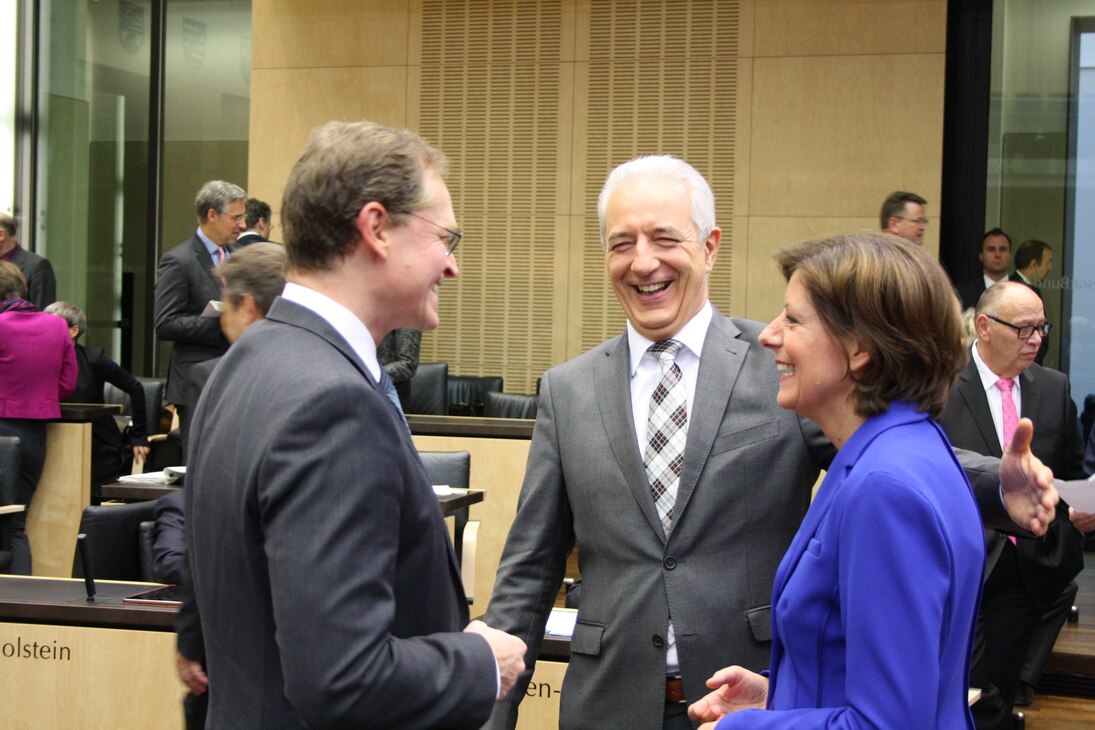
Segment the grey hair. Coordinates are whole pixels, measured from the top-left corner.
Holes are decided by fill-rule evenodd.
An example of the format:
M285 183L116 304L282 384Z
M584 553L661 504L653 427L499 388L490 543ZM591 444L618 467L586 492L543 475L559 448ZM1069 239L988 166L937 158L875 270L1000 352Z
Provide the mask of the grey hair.
M56 301L46 307L43 311L60 317L66 321L69 327L77 327L79 331L77 337L83 334L87 328L87 321L85 313L74 303L66 301Z
M209 209L221 214L225 213L229 204L234 201L247 199L246 193L243 188L235 184L220 180L213 180L204 184L197 194L195 201L196 211L199 221L205 221Z
M713 192L708 182L698 170L683 160L671 155L647 155L635 158L616 167L607 178L598 199L598 212L601 246L606 250L605 216L609 199L614 192L624 185L639 179L652 178L664 184L684 184L690 190L691 206L691 219L700 243L705 242L716 225L715 202Z

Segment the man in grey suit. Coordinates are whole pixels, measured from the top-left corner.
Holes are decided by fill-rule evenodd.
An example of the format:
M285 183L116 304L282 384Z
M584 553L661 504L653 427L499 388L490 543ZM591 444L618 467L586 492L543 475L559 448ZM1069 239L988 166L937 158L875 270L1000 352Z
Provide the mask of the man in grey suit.
M470 624L459 569L433 490L375 356L378 341L397 326L430 331L438 325L438 286L459 272L451 254L461 237L443 175L444 156L412 133L363 123L330 123L315 132L286 182L282 210L287 256L285 289L264 320L249 327L226 354L204 389L196 413L185 497L192 580L204 631L212 727L477 727L523 670L524 643L477 621Z
M999 457L1010 436L1009 425L1021 415L1030 419L1036 428L1031 450L1063 480L1083 479L1083 447L1067 375L1034 364L1042 340L1048 332L1042 301L1028 286L1017 282L1002 282L988 289L978 301L975 324L978 338L971 349L971 361L958 378L939 421L955 447ZM1058 518L1043 539L1010 539L995 530L986 531L986 567L970 683L982 689L982 697L972 708L977 728L1010 728L1012 706L1021 694L1031 694L1078 591L1073 579L1083 566L1083 535L1070 523L1065 503L1058 504ZM1020 687L1021 672L1030 691Z
M154 322L159 340L174 342L165 398L174 405L179 418L184 458L187 452L190 421L201 392L202 381L192 369L197 363L224 355L228 347L216 316L202 316L210 301L219 301L221 284L213 269L228 258L231 246L245 226L244 202L247 195L241 187L228 182L217 180L205 183L198 193L195 203L199 226L190 238L165 253L161 258L156 278Z
M708 300L708 280L721 244L712 191L700 173L675 157L656 156L635 159L613 170L600 195L598 210L608 276L627 317L627 332L552 370L542 380L538 414L519 506L504 549L486 622L520 637L530 646L526 665L534 664L546 621L564 574L567 554L578 542L582 590L560 710L561 727L690 728L686 704L707 694L706 679L729 662L763 670L770 653L770 598L774 573L809 504L812 484L835 452L816 426L776 404L779 374L770 355L755 343L762 324L721 316ZM1023 453L1004 499L1041 531L1057 497L1047 472ZM995 462L971 455L966 469L989 497L983 504L1004 522ZM529 673L494 713L491 726L513 727ZM654 355L671 339L682 345L671 365ZM659 412L680 393L669 430Z
M0 213L0 260L7 260L16 265L26 278L28 292L26 299L42 310L56 300L56 282L54 272L48 259L21 247L17 239L17 224L14 218L4 213Z

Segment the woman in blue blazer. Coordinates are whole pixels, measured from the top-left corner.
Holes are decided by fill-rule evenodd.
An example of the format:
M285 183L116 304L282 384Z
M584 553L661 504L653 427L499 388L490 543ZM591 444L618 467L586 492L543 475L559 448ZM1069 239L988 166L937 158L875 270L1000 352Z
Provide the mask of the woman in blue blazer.
M973 728L967 698L970 653L984 557L981 521L970 487L941 428L934 422L965 359L958 302L940 265L919 247L882 234L854 234L809 243L781 252L777 258L788 283L784 312L761 334L760 343L773 351L780 376L779 404L817 422L839 451L776 575L772 600L772 657L767 678L735 666L719 671L707 684L715 691L690 707L691 716L720 728Z

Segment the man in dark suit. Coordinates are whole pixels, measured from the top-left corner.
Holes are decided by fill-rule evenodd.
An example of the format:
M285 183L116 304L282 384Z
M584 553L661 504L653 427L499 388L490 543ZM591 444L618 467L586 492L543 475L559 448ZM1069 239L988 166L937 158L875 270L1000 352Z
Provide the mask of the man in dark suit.
M0 213L0 260L10 261L18 267L27 281L27 300L34 304L38 309L43 310L56 300L56 284L55 277L51 264L46 258L22 248L17 241L17 224L14 218L4 213Z
M202 316L211 301L219 301L221 284L213 269L216 265L226 260L238 235L244 228L244 189L229 182L215 180L205 184L198 193L195 203L199 226L190 238L164 254L159 263L155 289L155 327L159 340L174 342L165 399L174 404L179 418L184 458L187 454L190 421L201 390L201 383L193 370L195 364L224 354L229 344L221 333L218 317Z
M1043 300L1040 285L1052 270L1053 266L1053 251L1049 244L1043 241L1032 239L1021 244L1015 254L1015 270L1009 277L1010 281L1023 283L1029 287ZM1043 339L1035 359L1036 364L1042 364L1048 350L1049 342L1048 336Z
M1001 281L1007 280L1011 256L1011 240L1009 235L1000 228L993 228L984 234L978 256L983 268L982 275L973 280L964 282L956 287L964 310L976 306L982 293L989 287Z
M677 158L652 155L627 162L611 172L597 204L608 277L628 319L625 333L550 371L542 378L537 418L517 514L508 536L486 618L490 625L518 635L531 647L525 664L533 665L543 636L545 622L564 575L567 556L577 541L582 584L580 604L560 706L561 727L691 728L686 703L707 695L706 679L731 662L759 670L767 666L771 647L770 600L775 571L809 504L813 483L835 453L815 424L777 406L780 375L771 356L756 343L761 324L722 316L708 300L708 275L715 263L721 239L711 187L697 170ZM978 486L985 512L1001 512L995 461L968 454L967 471L976 463L990 474L969 472ZM492 717L492 727L513 727L528 673ZM661 414L668 398L680 405L672 409L672 436ZM1037 500L1044 519L1052 509L1053 499ZM671 349L678 351L664 366L660 352ZM673 375L673 398L662 379Z
M236 247L241 248L254 243L269 241L269 235L272 228L271 217L271 207L263 201L256 198L247 198L245 206L245 216L246 228L237 238Z
M330 123L315 132L286 182L281 216L286 233L287 284L264 320L247 329L226 355L206 385L196 412L185 498L188 545L194 589L203 626L210 687L209 723L216 727L479 727L523 670L524 643L469 618L459 568L430 483L375 357L381 337L399 326L431 331L438 325L438 286L459 272L452 251L460 241L441 154L412 133L364 123Z
M1032 451L1062 479L1082 478L1082 445L1067 376L1033 363L1041 340L1048 331L1041 300L1031 289L1019 283L1005 282L986 290L978 305L975 323L978 338L971 349L971 361L952 390L940 421L954 446L993 456L1002 455L1020 415L1035 423ZM1066 504L1058 505L1059 517L1043 540L1013 539L991 530L986 535L988 553L977 641L971 673L971 685L981 688L984 694L972 710L979 728L1010 728L1011 712L1027 647L1045 612L1063 593L1082 566L1082 535L1070 524ZM1072 602L1065 599L1048 621L1047 642L1050 649Z

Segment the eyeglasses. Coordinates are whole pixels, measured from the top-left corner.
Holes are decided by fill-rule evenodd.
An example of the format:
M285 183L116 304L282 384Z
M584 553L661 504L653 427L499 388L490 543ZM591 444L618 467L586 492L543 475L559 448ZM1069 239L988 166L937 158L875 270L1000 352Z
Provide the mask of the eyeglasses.
M446 255L451 255L462 239L463 235L463 231L453 230L434 222L413 212L409 212L407 215L417 218L444 231L449 235L446 238Z
M245 221L246 214L242 214L234 216L229 216L234 223L238 224ZM221 214L226 216L228 214Z
M1016 330L1018 338L1022 340L1026 340L1033 336L1036 331L1044 338L1048 335L1052 327L1051 323L1044 323L1040 325L1017 325L986 313L986 316L996 322Z
M916 225L921 226L927 227L930 223L929 219L925 218L913 219L906 218L903 216L895 216L900 220L906 220Z

